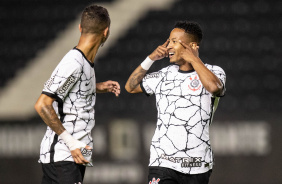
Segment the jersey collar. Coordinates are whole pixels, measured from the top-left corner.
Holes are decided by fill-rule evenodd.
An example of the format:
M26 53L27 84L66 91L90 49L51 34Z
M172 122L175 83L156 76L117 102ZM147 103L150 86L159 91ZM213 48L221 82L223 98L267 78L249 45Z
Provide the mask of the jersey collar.
M82 54L85 59L86 61L87 59L87 61L93 69L94 66L94 63L90 62L86 57L82 51L76 47L73 48L73 49L78 51Z
M183 73L191 73L195 71L194 69L186 71L180 70L179 68L178 72Z

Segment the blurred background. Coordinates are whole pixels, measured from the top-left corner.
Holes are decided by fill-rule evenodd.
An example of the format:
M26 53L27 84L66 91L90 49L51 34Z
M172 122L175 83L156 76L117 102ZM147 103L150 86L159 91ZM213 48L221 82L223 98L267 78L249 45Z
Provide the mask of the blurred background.
M46 1L32 0L2 0L0 8L0 41L1 45L0 56L0 183L7 184L27 183L32 184L40 183L42 175L41 167L38 163L40 143L46 129L46 126L36 113L33 107L43 88L44 83L63 56L78 43L79 35L78 25L81 13L84 7L92 3L102 5L108 9L112 21L111 34L107 42L100 50L95 62L95 67L97 82L101 82L109 79L118 81L122 88L121 95L117 98L112 94L98 94L96 106L96 125L93 132L94 144L94 167L86 169L85 184L142 184L147 183L149 148L157 117L154 97L147 97L143 94L129 95L124 89L124 85L132 71L159 45L164 43L177 20L192 20L200 23L204 32L204 36L200 51L200 56L203 62L220 66L224 69L227 75L227 92L225 97L221 99L211 129L211 141L215 155L215 164L210 184L282 184L282 146L281 142L282 120L282 66L281 62L282 30L282 0L211 0L103 0L92 1L84 0L50 0ZM153 72L169 64L168 59L154 63L149 72Z

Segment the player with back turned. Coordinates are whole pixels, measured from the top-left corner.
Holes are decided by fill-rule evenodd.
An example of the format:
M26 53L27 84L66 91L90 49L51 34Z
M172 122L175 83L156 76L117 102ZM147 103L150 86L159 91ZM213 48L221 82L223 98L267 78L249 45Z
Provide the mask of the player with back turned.
M166 42L155 49L135 70L129 78L125 86L126 90L130 93L144 93L148 95L155 94L158 113L158 117L156 129L151 143L148 183L171 184L207 184L213 168L213 155L209 135L209 126L211 125L214 113L218 104L220 97L224 96L226 76L224 71L219 67L214 65L204 64L199 57L199 46L202 39L202 30L198 23L186 21L178 21L170 34L169 38ZM145 74L156 60L162 59L167 56L172 64L156 72Z
M79 27L81 34L78 45L69 51L63 58L54 70L51 76L44 86L42 93L35 105L35 109L43 120L48 126L45 134L41 143L40 156L39 162L42 164L43 175L42 184L67 184L82 183L85 171L85 166L92 166L91 158L93 143L91 132L95 124L95 114L94 107L96 99L96 93L113 92L117 97L120 93L120 87L118 82L110 81L96 83L94 67L94 60L99 48L103 45L109 36L110 18L107 10L101 6L91 5L84 9Z

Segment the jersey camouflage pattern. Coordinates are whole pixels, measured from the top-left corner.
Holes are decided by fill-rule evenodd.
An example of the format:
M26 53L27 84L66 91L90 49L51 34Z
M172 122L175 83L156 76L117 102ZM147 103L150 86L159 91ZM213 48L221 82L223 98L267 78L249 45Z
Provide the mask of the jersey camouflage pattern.
M49 80L45 84L42 93L56 99L53 106L58 116L66 130L75 138L85 143L91 147L93 147L93 143L91 135L91 131L95 125L94 114L94 107L96 99L96 81L95 77L94 64L87 60L83 53L75 48L68 52L60 62L53 72ZM74 161L68 148L65 144L52 129L48 127L41 143L40 158L39 162L43 163L47 163L61 161Z
M156 94L156 104L158 112L158 117L156 129L151 143L150 152L150 161L149 166L157 166L170 168L183 173L194 174L205 173L213 167L213 155L209 135L209 128L220 97L224 96L225 90L225 83L226 77L225 73L220 67L206 64L204 65L219 78L224 86L224 90L219 96L215 97L204 88L195 69L187 72L179 70L179 66L175 65L171 65L158 71L146 75L143 79L141 85L142 90L148 95Z

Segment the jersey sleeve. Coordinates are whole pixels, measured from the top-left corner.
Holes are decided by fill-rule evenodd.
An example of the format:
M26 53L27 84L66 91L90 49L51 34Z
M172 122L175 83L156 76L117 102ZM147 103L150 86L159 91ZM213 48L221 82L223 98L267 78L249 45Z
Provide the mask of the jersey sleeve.
M142 81L141 83L141 87L144 93L149 96L155 93L156 90L159 83L160 83L162 76L162 72L160 71L156 72L150 73L146 75L145 76Z
M82 68L78 63L70 61L71 62L64 62L64 61L60 63L59 64L53 72L51 76L47 82L45 82L44 86L43 91L42 93L62 100L66 97L70 90L73 86L78 80L81 74Z
M217 95L220 97L224 96L226 91L226 84L225 86L226 82L226 75L224 71L221 67L217 66L213 66L212 71L219 79L223 85L223 89L221 93L222 94Z

